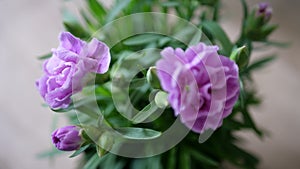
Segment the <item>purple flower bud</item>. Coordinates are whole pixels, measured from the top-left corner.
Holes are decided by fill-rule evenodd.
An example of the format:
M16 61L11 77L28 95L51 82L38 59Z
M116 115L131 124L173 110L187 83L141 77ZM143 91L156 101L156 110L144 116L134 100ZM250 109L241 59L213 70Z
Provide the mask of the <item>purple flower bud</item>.
M270 5L268 5L270 4L266 2L262 2L258 4L257 10L256 14L257 12L257 16L261 16L263 17L265 21L269 21L271 19L272 13L272 9Z
M82 142L82 139L80 135L79 128L75 126L66 126L55 130L52 134L52 140L57 149L64 151L71 151L76 150L81 147L80 146Z

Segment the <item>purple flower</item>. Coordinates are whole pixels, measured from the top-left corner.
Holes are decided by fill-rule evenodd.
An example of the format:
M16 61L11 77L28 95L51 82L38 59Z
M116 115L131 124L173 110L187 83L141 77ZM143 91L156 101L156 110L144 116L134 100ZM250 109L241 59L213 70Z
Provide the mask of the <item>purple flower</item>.
M234 105L238 98L239 94L239 87L238 66L231 60L226 57L217 54L218 46L208 46L203 43L198 43L200 44L191 47L184 51L179 48L174 49L170 47L164 49L160 54L164 57L156 63L159 80L160 80L163 89L169 93L168 99L171 106L174 110L175 116L179 115L181 120L184 124L195 132L202 133L208 129L217 129L222 124L222 120L230 114Z
M79 128L75 126L66 126L55 130L52 134L52 140L57 149L65 151L69 151L76 150L79 148L82 143L82 139L80 135Z
M257 12L257 16L262 16L266 22L270 20L272 15L272 9L270 5L268 5L270 4L266 2L262 2L258 4L257 10L256 14Z
M101 42L96 39L92 39L90 43L87 43L75 37L71 34L67 32L62 32L59 37L60 43L59 47L56 49L52 49L52 56L50 59L46 60L43 66L44 75L36 81L36 85L41 95L49 106L54 109L67 108L71 102L71 95L82 90L83 86L83 79L86 74L90 72L100 73L104 73L108 70L110 62L110 55L108 46Z

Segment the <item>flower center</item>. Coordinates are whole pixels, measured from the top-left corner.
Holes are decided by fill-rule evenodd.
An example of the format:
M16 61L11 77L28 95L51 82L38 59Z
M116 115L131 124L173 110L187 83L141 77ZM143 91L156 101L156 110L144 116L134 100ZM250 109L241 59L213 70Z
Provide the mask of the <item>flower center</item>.
M60 140L58 137L54 137L53 140L53 141L55 144L61 141Z

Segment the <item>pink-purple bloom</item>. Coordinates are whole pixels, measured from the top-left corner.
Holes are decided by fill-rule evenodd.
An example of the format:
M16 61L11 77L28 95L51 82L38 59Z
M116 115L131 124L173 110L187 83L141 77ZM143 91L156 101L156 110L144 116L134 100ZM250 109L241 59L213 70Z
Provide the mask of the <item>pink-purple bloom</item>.
M175 116L179 115L182 122L189 128L195 132L202 133L206 130L211 129L215 130L222 124L223 118L227 117L232 111L233 107L239 96L239 84L238 67L233 61L226 57L217 54L218 46L208 46L203 43L200 43L191 47L184 51L180 48L174 49L170 47L166 48L161 52L162 57L156 64L159 79L164 90L168 92L168 100L171 106L174 110Z
M52 57L44 62L43 67L44 74L41 78L36 81L36 85L41 95L49 106L54 109L66 108L70 105L71 101L71 95L82 90L83 86L83 79L87 73L93 72L103 74L108 70L111 59L108 46L94 38L88 43L79 39L75 37L71 34L67 32L62 32L59 37L60 43L57 49L52 49Z
M80 135L80 130L78 127L74 126L66 126L55 130L52 134L52 141L56 148L63 151L71 151L79 149L82 143L82 139Z

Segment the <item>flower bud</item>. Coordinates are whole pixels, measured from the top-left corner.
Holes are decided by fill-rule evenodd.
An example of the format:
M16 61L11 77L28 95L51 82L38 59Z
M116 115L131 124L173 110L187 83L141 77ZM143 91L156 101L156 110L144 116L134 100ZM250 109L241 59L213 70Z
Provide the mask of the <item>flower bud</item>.
M154 88L156 89L160 89L161 88L160 86L160 82L157 76L156 67L150 67L147 72L147 75L146 75L148 83Z
M270 5L267 3L263 2L258 4L257 4L255 8L253 9L251 13L247 18L245 28L245 34L247 37L248 38L253 41L263 41L267 39L267 37L278 27L275 25L269 25L268 23L271 18L272 14L272 9Z
M249 54L248 50L246 46L244 46L237 48L233 49L233 50L230 56L230 59L235 61L238 66L240 70L247 66L249 61Z
M82 144L82 139L80 133L80 129L76 126L66 126L55 130L52 134L52 140L57 149L64 151L71 151L79 149L81 144Z
M259 2L257 9L256 14L258 17L262 17L264 21L264 22L268 22L271 18L272 14L272 9L269 4L265 2L261 2L260 4Z

